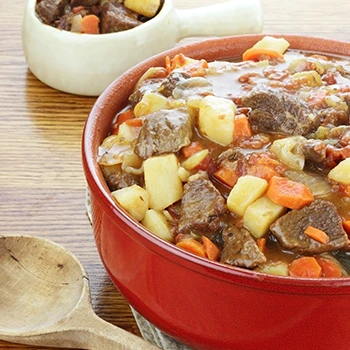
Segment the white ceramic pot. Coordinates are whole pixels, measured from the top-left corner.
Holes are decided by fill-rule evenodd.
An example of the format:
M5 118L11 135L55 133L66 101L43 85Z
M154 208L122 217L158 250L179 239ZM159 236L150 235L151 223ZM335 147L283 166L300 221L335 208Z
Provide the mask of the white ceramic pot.
M65 92L82 95L97 96L116 78L128 69L145 59L172 47L183 38L193 36L223 36L241 34L259 33L262 29L263 23L260 0L234 0L210 6L186 10L179 10L174 7L171 0L165 0L163 7L159 14L149 21L135 28L123 32L95 35L81 34L60 30L44 24L37 17L35 11L36 0L28 0L23 21L22 38L24 52L29 68L36 77L44 83L54 88Z

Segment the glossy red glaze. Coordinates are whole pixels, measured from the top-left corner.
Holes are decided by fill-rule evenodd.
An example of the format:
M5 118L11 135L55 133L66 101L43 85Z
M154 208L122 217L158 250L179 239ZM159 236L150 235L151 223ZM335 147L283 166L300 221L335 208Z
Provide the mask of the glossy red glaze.
M196 349L247 349L251 350L272 349L294 350L325 349L349 350L350 344L350 322L348 314L350 307L350 278L336 279L300 279L265 275L223 265L197 257L159 239L133 220L114 203L96 161L98 147L110 129L112 119L125 104L139 78L149 67L164 65L165 56L172 56L181 52L190 57L211 60L237 57L262 38L261 34L209 40L173 49L143 62L114 81L98 99L87 120L83 141L83 160L86 177L91 193L93 228L98 249L103 262L112 280L133 307L149 321L174 338ZM292 48L339 55L350 56L350 43L314 38L285 35Z

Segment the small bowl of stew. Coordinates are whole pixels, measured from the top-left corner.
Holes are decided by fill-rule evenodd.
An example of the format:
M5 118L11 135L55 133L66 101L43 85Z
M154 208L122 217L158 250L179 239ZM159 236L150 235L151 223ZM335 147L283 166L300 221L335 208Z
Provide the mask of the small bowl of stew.
M204 41L176 48L157 55L132 68L112 83L98 99L86 122L83 138L83 163L91 198L93 229L99 254L113 282L136 311L167 335L194 349L332 349L347 349L350 341L347 312L350 306L350 122L350 43L324 39L289 35L283 36L246 35Z
M260 33L263 25L262 12L260 0L232 0L205 7L183 10L176 9L171 0L27 0L22 29L23 48L28 66L32 73L45 84L61 91L80 95L97 96L115 79L127 70L145 59L165 50L172 48L180 39L192 36L220 36L240 34Z

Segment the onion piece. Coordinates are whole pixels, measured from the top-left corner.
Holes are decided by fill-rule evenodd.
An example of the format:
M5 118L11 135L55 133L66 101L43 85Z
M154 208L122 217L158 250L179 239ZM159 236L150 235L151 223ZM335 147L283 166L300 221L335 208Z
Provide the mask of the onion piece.
M78 14L74 16L72 20L71 32L80 33L82 32L82 18L81 14Z

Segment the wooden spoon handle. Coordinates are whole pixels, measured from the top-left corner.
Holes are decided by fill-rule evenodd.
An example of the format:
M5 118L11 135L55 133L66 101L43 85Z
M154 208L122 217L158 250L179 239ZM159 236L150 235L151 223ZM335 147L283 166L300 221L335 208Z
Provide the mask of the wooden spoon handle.
M74 329L71 329L69 333L75 340L79 340L80 346L85 349L93 349L114 350L118 349L125 350L152 350L159 349L155 346L147 342L141 338L109 323L103 320L93 313L92 315L87 318L85 322L84 321Z

